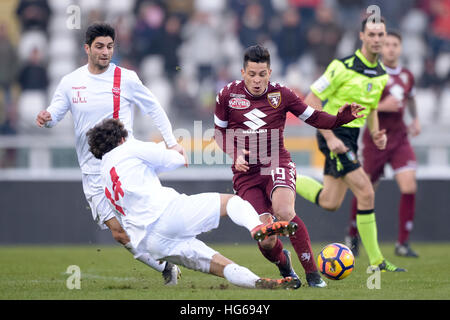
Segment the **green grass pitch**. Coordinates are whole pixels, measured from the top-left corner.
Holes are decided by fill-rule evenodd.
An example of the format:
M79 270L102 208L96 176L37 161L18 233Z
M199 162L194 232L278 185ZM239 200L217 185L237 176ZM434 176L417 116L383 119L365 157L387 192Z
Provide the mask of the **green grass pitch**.
M421 256L417 259L395 257L393 253L394 244L384 243L382 249L386 258L398 265L408 269L408 273L381 273L379 289L369 289L366 282L371 274L366 273L368 262L364 250L357 259L355 269L348 278L338 281L326 280L329 286L324 289L316 289L303 286L298 290L254 290L235 287L223 279L182 268L182 278L176 287L164 287L161 275L131 257L129 253L119 246L0 246L0 300L69 299L97 299L206 300L291 300L360 299L366 300L390 299L427 300L431 299L448 300L450 296L450 254L450 243L415 243L414 248ZM211 246L237 263L247 267L260 276L265 277L278 277L277 268L264 259L255 245L247 244L212 244ZM70 265L78 265L81 271L81 288L69 290L66 285L69 275L65 272ZM305 284L303 270L291 246L285 245L293 253L294 267ZM316 243L312 247L317 254L324 243Z

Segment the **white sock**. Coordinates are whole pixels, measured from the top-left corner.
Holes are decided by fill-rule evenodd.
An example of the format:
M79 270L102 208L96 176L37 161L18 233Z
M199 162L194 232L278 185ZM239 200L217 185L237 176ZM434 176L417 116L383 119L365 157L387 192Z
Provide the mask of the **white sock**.
M140 261L150 267L159 272L163 271L165 267L167 262L165 262L165 261L161 263L158 261L153 259L149 254L144 252L140 252L132 246L131 242L128 243L123 246L133 255L133 256L136 260Z
M260 278L248 269L233 263L225 266L223 271L225 279L231 283L237 286L248 288L255 288L255 283Z
M238 225L247 228L250 232L254 228L262 223L259 218L258 214L253 207L248 201L244 200L238 196L233 196L228 202L226 207L227 211L227 214L234 223Z

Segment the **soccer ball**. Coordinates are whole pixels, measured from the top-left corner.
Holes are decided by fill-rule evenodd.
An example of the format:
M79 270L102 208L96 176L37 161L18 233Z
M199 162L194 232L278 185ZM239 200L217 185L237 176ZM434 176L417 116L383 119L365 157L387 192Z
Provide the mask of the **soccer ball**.
M321 273L326 277L333 280L340 280L346 278L352 272L354 268L355 262L354 256L351 250L346 246L342 244L338 243L333 243L324 247L318 256L318 266Z

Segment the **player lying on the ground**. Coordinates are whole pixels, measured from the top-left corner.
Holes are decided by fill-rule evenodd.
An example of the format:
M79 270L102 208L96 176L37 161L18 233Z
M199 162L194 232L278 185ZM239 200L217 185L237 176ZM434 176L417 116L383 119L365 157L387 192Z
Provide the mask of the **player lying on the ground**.
M131 138L127 139L128 133L119 119L106 119L87 132L90 150L96 158L101 159L101 175L105 193L115 211L115 215L121 216L121 221L134 247L147 252L155 259L169 261L191 269L223 277L234 285L250 288L297 288L299 280L295 278L271 279L260 278L248 269L233 262L212 249L196 238L198 234L217 228L221 216L228 215L233 222L248 229L254 239L260 241L272 235L289 235L295 232L297 227L295 223L283 221L262 225L257 213L249 202L231 194L203 193L190 196L180 194L172 188L162 186L157 174L184 165L186 159L176 151L168 149L162 144L141 141Z

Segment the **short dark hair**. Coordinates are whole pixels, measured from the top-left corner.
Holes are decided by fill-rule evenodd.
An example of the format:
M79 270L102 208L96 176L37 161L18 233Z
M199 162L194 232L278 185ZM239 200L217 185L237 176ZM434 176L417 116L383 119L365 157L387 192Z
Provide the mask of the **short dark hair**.
M105 119L100 123L95 126L89 130L86 134L88 138L89 150L93 154L95 158L100 159L108 152L115 148L119 145L123 138L127 138L128 132L125 128L123 123L117 119Z
M91 45L97 37L107 37L107 36L111 37L114 42L115 38L115 31L113 27L107 23L103 22L96 22L92 24L91 24L86 31L85 38L85 43L91 46Z
M401 35L398 31L394 30L388 30L387 33L387 35L396 37L401 43L402 41L402 37Z
M270 65L270 54L268 50L264 47L260 45L255 45L247 48L244 53L244 65L243 63L244 69L245 69L249 61L258 63L262 63L266 62L269 67Z
M364 32L365 30L365 28L370 17L371 19L371 16L370 16L367 17L362 21L361 26L361 32ZM380 17L380 18L379 22L385 24L385 20L384 17Z

